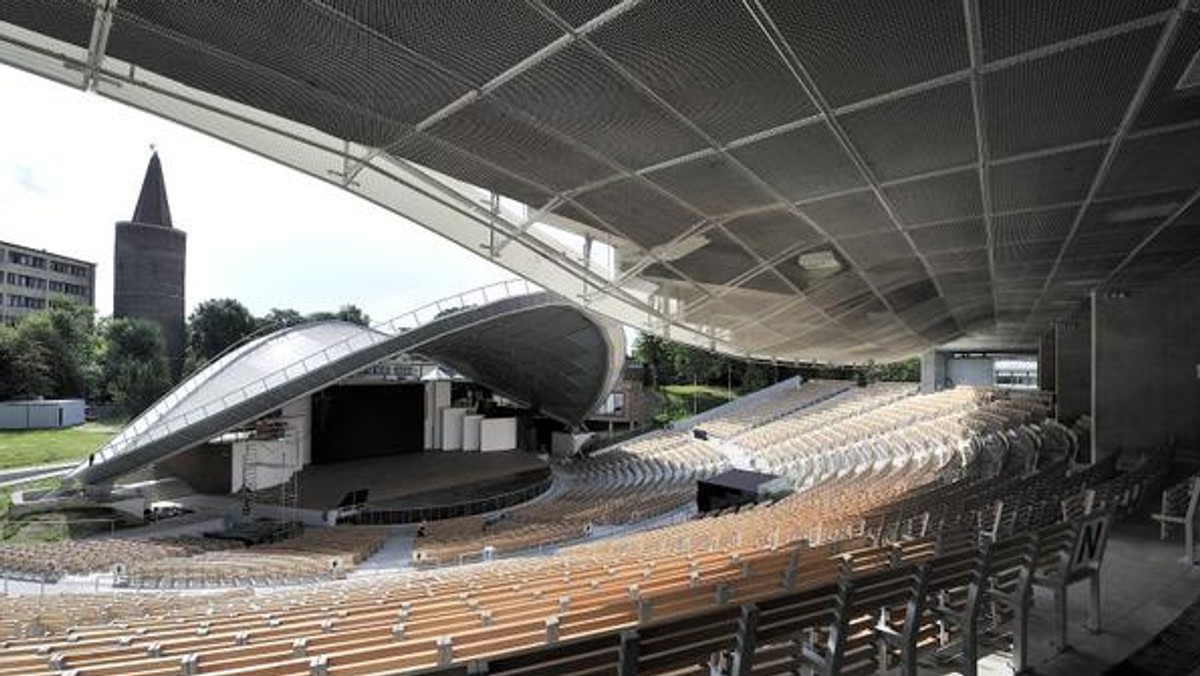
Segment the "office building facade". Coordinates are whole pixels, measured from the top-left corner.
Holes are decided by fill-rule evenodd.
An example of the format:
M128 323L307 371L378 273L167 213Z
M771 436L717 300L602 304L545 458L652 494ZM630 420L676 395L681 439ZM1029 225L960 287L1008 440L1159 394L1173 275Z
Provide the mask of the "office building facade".
M28 314L48 309L57 301L72 301L94 307L96 264L63 255L10 242L0 241L0 322L12 324Z

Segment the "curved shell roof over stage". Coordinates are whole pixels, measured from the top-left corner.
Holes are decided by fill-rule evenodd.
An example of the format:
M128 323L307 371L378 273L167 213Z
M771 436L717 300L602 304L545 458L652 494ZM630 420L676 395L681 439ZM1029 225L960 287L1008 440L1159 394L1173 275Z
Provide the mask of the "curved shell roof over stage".
M80 464L69 476L88 484L109 480L198 444L274 410L289 401L329 385L387 357L411 351L451 366L482 385L571 426L582 422L614 387L624 362L624 335L618 325L588 312L554 294L539 292L508 294L531 288L522 282L508 282L439 303L371 329L337 320L290 327L248 342L206 366L141 415L87 461Z
M591 0L441 0L430 2L327 0L6 0L0 4L0 61L172 118L331 182L396 211L522 275L626 323L728 351L784 358L860 360L908 355L933 345L1025 347L1095 290L1132 288L1176 271L1200 258L1200 14L1191 0ZM535 224L560 226L617 251L604 268L589 248L567 252Z

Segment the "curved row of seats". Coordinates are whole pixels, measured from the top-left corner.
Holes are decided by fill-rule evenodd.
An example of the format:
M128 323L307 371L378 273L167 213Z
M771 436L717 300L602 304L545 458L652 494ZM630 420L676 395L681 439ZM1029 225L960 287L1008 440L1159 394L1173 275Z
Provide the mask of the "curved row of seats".
M178 588L278 585L310 582L342 576L381 548L389 535L387 528L365 526L354 529L309 529L299 536L278 542L241 549L228 549L183 556L169 556L161 558L129 557L123 584L139 587Z
M915 645L943 649L967 631L947 619L967 580L996 580L988 589L1006 592L1018 562L1030 561L1029 548L1067 541L1052 533L1039 540L1000 541L983 560L949 513L926 531L869 525L894 504L908 517L931 500L982 512L998 502L1034 515L1032 523L1052 519L1045 506L1083 488L1096 491L1125 478L1112 467L1059 481L1062 465L1049 463L1028 475L1025 463L1006 461L1017 446L1001 439L1028 422L1036 410L992 393L973 392L963 400L918 398L907 406L871 414L879 405L844 427L837 455L858 455L853 462L831 463L826 477L787 499L649 531L561 548L556 554L307 586L280 593L174 601L147 617L114 607L91 622L76 620L70 628L39 621L44 636L28 636L29 620L8 625L12 637L0 651L0 675L77 670L77 674L382 674L452 665L447 673L464 674L468 660L492 674L521 662L530 674L576 673L587 658L598 672L619 671L597 655L632 661L636 674L694 670L698 661L736 650L744 603L753 601L768 621L757 621L764 639L753 649L756 674L812 667L827 673L869 673L912 656ZM576 518L623 520L660 498L662 507L691 499L694 478L723 468L724 458L703 442L664 439L607 453L565 469L553 495L465 533L459 544L475 548L498 537L526 538L534 528L580 529ZM985 472L1013 472L983 496L980 472L960 470L961 463L989 458L974 447L1002 454ZM1011 618L1013 604L993 593L988 620ZM919 594L924 599L917 623L895 620ZM428 538L433 545L456 524L436 521ZM808 635L807 651L771 628L787 625L786 636ZM637 627L632 644L617 632ZM846 655L873 656L855 664L843 661ZM0 602L5 617L21 609ZM836 645L827 641L834 635L848 639ZM946 631L928 633L941 620ZM889 628L873 624L888 617Z
M542 548L587 537L596 526L622 525L649 519L676 510L693 502L695 481L724 469L728 462L705 444L685 436L669 437L662 436L613 450L559 469L555 489L541 500L504 511L500 516L476 516L438 521L427 525L425 534L413 551L413 563L420 565L457 564L475 557L505 555L524 550Z
M566 549L556 556L418 574L355 581L269 597L223 599L200 611L92 627L76 627L68 637L12 640L0 654L0 674L61 668L78 669L80 674L177 673L185 667L199 673L301 674L306 673L381 673L435 666L441 662L488 658L590 635L614 636L612 630L638 626L643 639L667 622L688 616L736 611L738 602L757 601L761 609L774 607L778 599L817 594L828 622L853 623L854 617L833 615L841 607L878 617L878 598L861 596L850 605L835 592L873 580L912 576L905 566L949 565L951 551L934 538L916 538L873 546L861 537L835 538L823 545L801 540L748 542L731 538L708 542L683 552L675 548L600 549L599 545ZM839 504L848 516L871 504L870 490L889 491L906 475L913 482L892 490L891 498L927 479L933 467L914 464L841 477L803 496L820 514ZM782 521L770 511L788 508L801 514L807 501L799 499L723 517L696 521L685 527L731 525L730 535L757 521L766 537L769 524ZM873 631L837 649L848 652L879 639ZM928 592L958 589L959 585L940 587L925 569L921 579ZM819 638L831 626L806 614L795 615L812 622ZM650 666L638 673L660 673Z
M853 383L846 381L811 380L794 389L787 390L770 399L756 401L739 407L736 400L720 415L704 421L702 425L703 429L713 436L724 439L733 437L749 429L761 426L773 420L807 409L854 387Z
M865 387L853 387L841 390L832 396L824 399L792 415L783 416L765 424L744 430L730 439L747 450L756 451L822 428L837 421L862 415L873 409L916 394L916 386L909 383L875 383Z
M243 546L234 541L189 537L146 539L121 538L91 539L46 543L6 542L0 549L0 574L16 578L56 581L66 574L86 574L99 571L109 571L115 564L125 564L132 561L159 559L171 557L189 557L207 552Z

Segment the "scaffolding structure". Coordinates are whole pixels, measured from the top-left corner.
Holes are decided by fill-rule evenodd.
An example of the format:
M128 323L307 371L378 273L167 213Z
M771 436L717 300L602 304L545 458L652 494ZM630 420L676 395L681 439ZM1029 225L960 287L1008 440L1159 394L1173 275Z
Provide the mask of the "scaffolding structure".
M299 528L298 518L300 458L299 446L300 436L296 426L287 418L280 416L257 421L246 442L246 449L242 459L241 513L243 522L278 522L289 530ZM265 474L285 475L282 482L267 487ZM272 509L261 509L267 505Z

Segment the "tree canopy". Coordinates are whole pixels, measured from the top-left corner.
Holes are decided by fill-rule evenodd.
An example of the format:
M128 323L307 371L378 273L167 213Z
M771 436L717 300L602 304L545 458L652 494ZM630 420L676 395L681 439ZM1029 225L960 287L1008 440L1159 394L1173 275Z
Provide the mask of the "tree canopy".
M139 413L150 405L169 389L171 384L166 356L165 344L160 327L156 324L147 320L131 318L116 318L103 323L102 375L106 393L123 412L131 415Z
M270 330L276 330L290 327L305 323L309 320L299 312L293 309L272 308L269 312L258 320L260 327Z
M188 318L188 338L189 356L198 365L209 361L239 341L251 335L258 329L259 325L255 318L244 305L235 299L226 298L208 300L200 303Z
M47 311L27 314L12 326L0 325L0 400L48 398L86 398L97 403L111 402L128 414L137 414L172 385L160 326L152 322L128 318L104 318L97 322L92 308L65 301L55 301ZM368 326L370 319L357 305L343 304L338 311L304 315L294 309L274 308L258 319L236 299L215 299L201 302L188 318L188 372L193 372L232 345L254 334L294 326L319 318L338 319Z
M685 384L730 385L744 392L753 391L794 375L810 378L859 380L863 384L876 381L920 381L919 359L915 358L887 364L868 363L859 365L778 364L754 360L740 359L665 339L656 335L642 333L636 340L633 349L633 356L645 366L645 383L652 387L671 384Z

